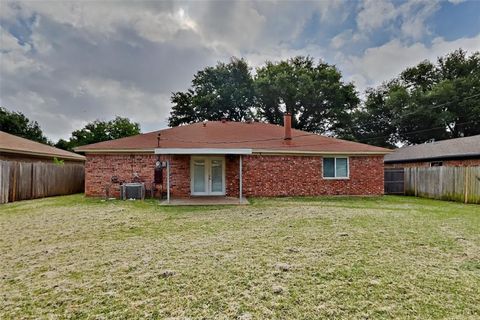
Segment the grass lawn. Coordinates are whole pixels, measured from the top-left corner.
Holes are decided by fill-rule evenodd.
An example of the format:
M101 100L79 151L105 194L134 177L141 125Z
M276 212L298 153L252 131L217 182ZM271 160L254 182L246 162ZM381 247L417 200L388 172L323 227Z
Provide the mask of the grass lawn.
M286 318L316 319L323 318L419 318L478 319L480 315L480 206L403 197L363 198L307 198L255 199L252 205L239 207L161 207L155 201L137 202L104 202L75 195L70 196L20 202L0 206L0 319L47 318L133 319L138 318L180 319L189 318L245 319Z

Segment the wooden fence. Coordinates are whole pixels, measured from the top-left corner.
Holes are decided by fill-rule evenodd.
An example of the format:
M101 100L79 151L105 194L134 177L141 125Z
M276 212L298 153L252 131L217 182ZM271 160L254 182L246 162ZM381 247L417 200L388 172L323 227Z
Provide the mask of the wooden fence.
M63 195L83 192L84 188L84 164L60 164L36 162L32 163L9 161L0 161L0 203L4 203L22 200L39 198L58 195Z
M426 168L420 167L404 168L405 194L436 199L459 201L467 203L480 203L480 167L451 167L432 167Z

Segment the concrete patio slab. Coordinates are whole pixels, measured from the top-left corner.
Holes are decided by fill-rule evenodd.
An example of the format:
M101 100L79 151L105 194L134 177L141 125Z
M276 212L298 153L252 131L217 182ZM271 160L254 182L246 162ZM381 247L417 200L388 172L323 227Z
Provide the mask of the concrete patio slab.
M171 198L169 204L166 199L161 200L160 205L181 206L193 206L214 205L246 205L250 204L247 198L243 197L240 202L240 199L235 197L215 196L197 196L199 197L179 198Z

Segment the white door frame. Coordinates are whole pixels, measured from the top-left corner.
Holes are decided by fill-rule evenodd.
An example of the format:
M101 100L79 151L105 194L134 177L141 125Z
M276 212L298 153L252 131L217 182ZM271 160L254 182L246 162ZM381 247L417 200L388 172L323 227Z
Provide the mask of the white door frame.
M226 186L225 168L226 164L225 157L223 156L191 156L190 163L190 185L191 195L198 196L207 196L216 195L221 196L226 194L225 190ZM194 192L194 160L204 160L205 166L205 180L206 185L205 192ZM211 177L212 165L211 166L212 160L218 160L222 161L222 192L212 192L212 181Z

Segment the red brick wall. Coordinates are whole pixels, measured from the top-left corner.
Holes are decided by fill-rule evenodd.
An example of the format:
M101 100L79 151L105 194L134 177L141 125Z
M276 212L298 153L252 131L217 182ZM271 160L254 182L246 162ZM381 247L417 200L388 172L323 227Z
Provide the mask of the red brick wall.
M109 188L109 196L114 197L119 197L120 193L120 183L111 183L112 176L117 176L119 181L132 182L135 173L137 173L141 181L146 183L146 188L149 190L153 181L155 164L157 156L150 154L121 154L117 155L97 154L86 154L87 159L85 169L85 195L100 197L106 196L106 189ZM182 196L190 194L190 156L161 156L162 161L167 159L171 159L171 178L170 180L172 196ZM167 178L164 174L164 182Z
M383 156L357 156L349 158L350 179L340 180L330 180L322 178L322 157L316 156L261 156L253 155L243 157L243 191L245 196L276 196L337 195L341 194L350 195L378 195L383 194ZM111 177L115 175L122 181L131 182L134 173L138 173L141 180L146 183L148 189L153 179L154 166L156 159L156 155L105 155L87 154L86 171L86 188L85 192L87 196L105 196L106 187L110 184ZM162 160L169 158L171 162L171 195L178 197L188 197L190 193L190 156L162 156ZM238 196L239 182L239 156L226 156L226 195L231 196ZM110 188L110 196L119 197L119 184L113 184Z
M379 195L383 194L384 183L383 178L383 156L357 156L349 158L350 179L335 180L323 179L322 174L323 157L315 156L245 156L243 163L243 186L244 194L248 196L296 196L319 195Z
M227 196L238 197L239 193L239 156L225 156L226 166L225 172L226 188L226 192Z
M461 160L448 160L442 161L444 166L464 167L471 166L480 166L480 159L465 159ZM403 163L385 164L386 169L387 168L395 168L416 167L430 167L431 160L427 162L417 162Z

